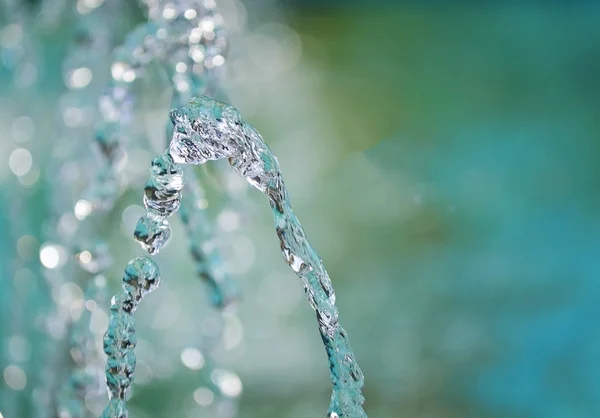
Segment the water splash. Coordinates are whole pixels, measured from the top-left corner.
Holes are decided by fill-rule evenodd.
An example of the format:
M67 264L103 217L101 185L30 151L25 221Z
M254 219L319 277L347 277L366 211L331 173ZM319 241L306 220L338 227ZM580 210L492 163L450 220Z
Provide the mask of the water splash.
M185 164L202 164L208 161L227 158L231 166L252 185L268 197L272 209L276 231L284 258L303 282L309 303L316 312L319 329L328 357L333 390L328 416L332 418L367 417L362 407L364 400L362 393L364 377L356 361L345 331L339 323L339 315L335 303L335 295L331 281L320 258L308 240L299 221L293 212L277 159L256 130L242 119L238 111L231 106L206 97L193 98L187 106L173 110L170 115L175 128L169 150L175 162Z
M183 183L183 174L181 168L175 165L169 155L165 154L155 159L152 164L151 176L147 183L145 188L144 203L147 210L147 214L139 219L135 227L134 238L151 254L157 254L162 246L167 242L171 235L169 224L165 217L170 216L179 208Z

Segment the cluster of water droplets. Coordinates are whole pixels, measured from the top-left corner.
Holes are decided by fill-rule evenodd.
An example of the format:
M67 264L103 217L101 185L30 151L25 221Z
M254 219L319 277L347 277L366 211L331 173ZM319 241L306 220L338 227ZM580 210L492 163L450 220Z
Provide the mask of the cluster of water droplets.
M104 351L107 355L106 372L106 381L109 391L109 402L102 415L103 418L127 418L128 414L125 404L125 400L132 383L136 364L134 349L137 344L133 314L141 300L150 292L157 288L160 282L160 274L157 266L154 261L147 257L138 257L130 261L125 268L121 293L114 296L111 302L111 313L107 332L104 337Z
M150 177L144 189L145 194L143 199L147 214L139 219L135 227L134 238L151 254L156 254L170 237L171 233L167 217L171 216L179 208L183 186L183 173L182 168L174 164L169 154L163 154L153 160Z
M126 142L126 123L130 118L133 96L130 89L131 82L142 77L149 62L155 61L165 68L173 85L173 105L181 105L193 94L208 92L215 83L219 68L223 65L226 43L225 32L222 28L222 18L215 10L215 2L191 0L175 2L147 1L149 22L140 26L128 37L124 47L118 50L112 69L113 82L108 87L101 101L101 106L104 122L97 131L96 140L110 167ZM218 252L212 243L208 222L197 202L203 193L200 185L192 174L189 183L190 194L182 205L183 173L182 168L174 163L168 152L152 160L149 178L145 186L143 200L147 213L137 221L134 233L135 238L150 255L157 254L170 237L171 233L167 218L183 206L180 214L190 243L190 253L195 263L198 276L207 283L211 300L216 307L223 310L230 307L237 298L237 290L223 270ZM123 379L120 369L107 366L106 377L111 393L111 399L102 416L111 417L124 416L126 387L133 377L134 362L127 365L127 379ZM109 356L109 366L112 353L109 334L119 333L118 327L128 327L127 335L133 334L133 322L111 319L105 342L105 351ZM123 382L122 392L114 392L110 385L112 381ZM133 343L122 356L133 358ZM130 318L113 309L113 318ZM214 390L217 395L233 398L237 396ZM224 408L222 416L230 416L231 408Z
M109 167L117 162L122 154L122 148L127 145L129 137L128 129L132 121L135 96L132 90L133 82L144 76L150 63L155 61L172 70L172 86L175 94L186 94L191 88L192 84L206 83L210 75L205 69L211 70L224 64L223 52L225 45L225 33L220 28L223 19L214 12L214 1L180 0L171 2L147 2L149 21L139 26L127 35L124 44L115 50L111 71L112 79L99 100L102 122L98 125L95 137L99 148L107 160ZM108 185L112 177L108 174L104 174L104 182ZM198 77L192 80L195 73Z
M213 0L144 0L149 20L130 33L121 47L114 51L110 83L103 89L97 104L99 121L92 133L104 164L93 172L92 186L74 204L67 199L55 202L53 215L57 222L74 218L76 223L67 235L51 234L47 237L59 244L46 247L57 253L63 250L74 257L84 273L75 271L69 263L47 264L45 274L53 294L66 284L85 292L70 306L56 306L55 321L48 327L68 331L67 345L71 364L61 376L51 354L45 381L47 387L61 387L46 391L39 416L84 417L91 397L101 397L98 375L105 357L99 350L98 334L91 331L92 316L105 300L106 271L113 263L103 242L81 244L82 237L96 236L102 220L100 215L113 209L125 181L119 175L122 160L132 136L130 126L133 119L136 99L132 84L144 76L150 63L155 61L167 72L173 91L171 119L173 126L169 149L153 160L143 199L146 213L135 226L134 237L150 255L157 254L171 236L168 218L178 212L189 241L189 251L199 278L206 284L211 303L227 318L233 314L239 291L224 269L207 216L204 212L202 180L187 166L184 185L184 168L179 164L202 164L207 161L227 158L235 170L269 197L283 254L287 262L303 281L309 301L316 312L321 335L327 351L334 389L328 417L363 417L362 394L363 378L339 321L332 284L319 257L311 246L291 208L277 160L256 130L244 121L233 107L202 96L188 101L192 97L214 94L219 73L225 63L227 40L222 17L217 13ZM124 273L121 291L112 298L108 328L102 341L106 362L104 369L110 400L101 415L105 418L128 417L125 403L134 378L136 335L133 315L141 299L159 285L160 275L157 265L149 257L138 257L128 263ZM111 33L103 23L110 22L109 18L98 18L96 12L109 13L114 2L77 2L80 32L64 65L66 92L61 100L64 110L61 138L67 144L87 132L86 110L97 106L87 102L95 96L97 69L90 66L96 55L105 55L112 47ZM216 368L210 374L217 387L203 388L227 400L235 400L242 388L235 374ZM74 196L78 185L54 183L56 187L65 186ZM218 382L233 382L236 390L223 390ZM232 416L230 408L212 416ZM84 308L73 314L73 306L83 304ZM88 160L83 158L77 163L85 169Z
M293 212L277 159L256 130L242 119L238 111L231 106L206 97L191 99L187 106L171 111L171 119L174 125L173 136L169 151L174 161L183 164L202 164L209 160L228 159L233 169L269 198L274 218L276 231L284 258L302 281L310 304L316 312L319 329L329 360L333 391L328 417L364 417L362 389L364 382L364 377L356 361L345 331L339 323L339 315L335 302L335 295L331 281L320 258L308 240L302 226Z

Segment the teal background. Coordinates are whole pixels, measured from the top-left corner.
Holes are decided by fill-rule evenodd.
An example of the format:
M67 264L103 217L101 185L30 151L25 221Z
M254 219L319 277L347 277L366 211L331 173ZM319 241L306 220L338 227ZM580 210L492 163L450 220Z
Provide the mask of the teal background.
M232 103L258 128L279 158L297 214L333 278L342 319L366 378L366 412L373 417L447 418L579 418L599 416L600 288L599 143L600 123L600 15L597 2L354 2L349 4L317 2L247 3L248 29L233 33L226 87ZM244 385L239 417L324 417L330 392L325 354L299 282L282 260L265 200L249 189L240 230L223 232L227 257L245 297L240 309L244 341L217 359L239 373ZM168 371L137 387L130 405L135 418L181 416L199 378L179 362L180 349L193 342L196 329L211 315L187 257L181 228L175 221L172 243L156 258L163 272L163 285L140 306L138 337L149 345L148 367ZM27 232L42 237L42 222L48 215L44 199L49 190L43 172L52 143L53 112L49 112L60 91L61 42L68 40L68 26L40 35L40 85L26 94L11 87L6 69L0 79L0 130L1 228L5 231L14 219L9 209L18 193L26 201ZM24 189L6 166L9 153L16 145L9 134L10 119L24 111L31 112L38 127L34 141L27 144L41 173L38 184ZM112 282L116 285L127 259L142 253L130 238L132 226L121 220L124 209L141 203L141 182L121 198L107 232L117 255ZM164 89L149 81L154 90L140 99L140 128L159 141L168 101L154 100ZM16 237L0 240L0 270L4 281L15 281ZM128 163L143 172L158 149L154 144ZM38 280L22 298L35 311L34 295L43 295L43 285ZM133 9L122 31L142 17ZM33 351L42 348L32 339Z

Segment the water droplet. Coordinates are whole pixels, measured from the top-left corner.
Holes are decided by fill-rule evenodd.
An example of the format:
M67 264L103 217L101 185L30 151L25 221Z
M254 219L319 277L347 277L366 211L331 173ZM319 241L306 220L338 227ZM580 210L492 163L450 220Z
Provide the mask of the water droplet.
M125 405L125 400L117 398L112 398L102 413L101 418L128 418L129 416L128 412Z
M123 279L123 287L125 291L133 297L136 302L138 302L148 293L156 289L160 282L160 277L158 268L154 261L147 257L137 257L129 262L125 269L125 273Z
M169 216L176 212L180 206L181 192L183 185L183 173L181 167L175 164L169 155L164 155L153 159L150 177L145 187L144 202L146 209L162 216Z
M134 237L146 251L153 255L158 253L161 247L169 240L171 232L168 221L162 217L161 217L149 213L139 219L134 231Z

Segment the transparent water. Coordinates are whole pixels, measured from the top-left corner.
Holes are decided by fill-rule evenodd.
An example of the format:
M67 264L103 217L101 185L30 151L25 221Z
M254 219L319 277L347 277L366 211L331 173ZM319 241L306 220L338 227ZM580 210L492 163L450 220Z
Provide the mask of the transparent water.
M328 357L333 390L328 417L364 417L362 388L364 384L364 377L357 363L346 333L339 323L339 314L335 304L335 295L331 281L321 259L310 243L299 221L293 212L277 159L256 130L242 119L238 111L231 106L204 96L191 99L188 105L171 111L171 119L174 125L173 136L169 149L174 161L184 164L202 164L210 160L227 159L235 171L244 177L248 182L267 196L271 205L276 231L285 260L303 282L308 301L316 313L319 329Z

